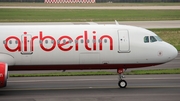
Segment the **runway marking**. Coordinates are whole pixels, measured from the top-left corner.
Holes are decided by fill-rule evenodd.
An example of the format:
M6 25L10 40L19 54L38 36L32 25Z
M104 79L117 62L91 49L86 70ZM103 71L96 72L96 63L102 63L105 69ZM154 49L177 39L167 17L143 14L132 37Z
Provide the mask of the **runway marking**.
M109 79L70 79L56 80L25 80L11 81L7 81L10 83L27 82L27 83L30 82L62 82L77 81L111 81L118 80L118 78L111 78ZM124 78L127 80L164 80L168 79L172 80L179 79L180 81L180 77L169 77L167 78Z
M88 89L86 90L90 89L88 90L93 89L123 89L125 88L113 87L76 87L68 88L70 87L66 88L28 88L22 89L24 88L20 89L21 88L17 89L19 88L15 89L17 88L13 89L7 89L9 88L5 89L0 89L0 91L39 91L46 90L44 91L49 90L77 90ZM152 88L150 89L155 88L180 88L180 86L131 86L124 89L149 89Z

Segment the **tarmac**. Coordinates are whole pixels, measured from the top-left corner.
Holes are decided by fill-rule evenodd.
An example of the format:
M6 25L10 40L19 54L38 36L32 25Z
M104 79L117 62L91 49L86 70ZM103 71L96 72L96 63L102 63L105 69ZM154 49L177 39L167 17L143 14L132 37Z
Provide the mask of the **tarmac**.
M129 75L124 78L127 82L128 84L127 88L124 89L117 86L118 78L119 77L114 75L112 76L82 76L62 77L35 77L13 78L9 78L8 82L8 86L5 88L0 89L0 101L123 101L175 101L179 101L180 97L180 75L178 74L176 75Z

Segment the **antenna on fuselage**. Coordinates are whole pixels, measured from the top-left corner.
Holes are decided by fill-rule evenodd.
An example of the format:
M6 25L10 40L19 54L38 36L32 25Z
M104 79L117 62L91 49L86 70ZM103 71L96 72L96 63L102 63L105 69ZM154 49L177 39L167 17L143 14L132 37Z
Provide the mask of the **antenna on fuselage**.
M115 20L115 24L118 25L120 24Z

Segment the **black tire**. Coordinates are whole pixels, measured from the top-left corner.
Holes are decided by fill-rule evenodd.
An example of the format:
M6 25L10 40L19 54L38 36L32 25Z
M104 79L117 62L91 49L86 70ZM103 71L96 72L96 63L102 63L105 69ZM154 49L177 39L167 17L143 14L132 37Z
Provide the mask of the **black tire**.
M126 88L127 84L128 83L124 80L120 80L118 83L118 86L121 88Z

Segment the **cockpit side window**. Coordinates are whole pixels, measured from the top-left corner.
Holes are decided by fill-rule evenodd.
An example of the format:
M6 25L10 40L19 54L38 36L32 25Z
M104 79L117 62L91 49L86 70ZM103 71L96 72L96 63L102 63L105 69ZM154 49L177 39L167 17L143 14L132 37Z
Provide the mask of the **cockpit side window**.
M159 41L164 41L158 36L153 36Z
M150 36L150 41L152 42L156 42L157 41L155 37L154 36Z
M149 36L145 36L144 39L144 43L149 43Z

